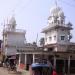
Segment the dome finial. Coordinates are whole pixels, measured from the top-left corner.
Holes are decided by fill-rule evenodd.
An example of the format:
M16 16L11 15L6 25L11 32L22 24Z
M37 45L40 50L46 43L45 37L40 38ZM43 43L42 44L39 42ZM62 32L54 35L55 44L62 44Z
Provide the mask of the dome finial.
M55 4L57 8L57 0L55 0Z

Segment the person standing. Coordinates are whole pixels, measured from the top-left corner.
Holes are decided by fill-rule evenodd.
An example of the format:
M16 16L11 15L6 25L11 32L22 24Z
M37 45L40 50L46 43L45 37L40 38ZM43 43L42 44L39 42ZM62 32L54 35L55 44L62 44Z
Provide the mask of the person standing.
M53 68L53 72L52 75L58 75L55 68L54 70Z

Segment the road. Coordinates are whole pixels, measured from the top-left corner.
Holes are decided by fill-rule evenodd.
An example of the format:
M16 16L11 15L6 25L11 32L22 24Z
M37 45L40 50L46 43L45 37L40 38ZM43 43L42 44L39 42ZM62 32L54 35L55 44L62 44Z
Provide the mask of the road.
M11 71L9 72L6 68L0 67L0 75L22 75L20 74L16 74L16 73Z

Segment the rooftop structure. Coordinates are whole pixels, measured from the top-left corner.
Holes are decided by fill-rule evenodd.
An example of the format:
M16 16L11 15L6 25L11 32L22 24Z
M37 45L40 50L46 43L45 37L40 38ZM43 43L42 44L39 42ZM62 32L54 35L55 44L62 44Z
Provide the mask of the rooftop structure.
M17 51L17 47L19 47L20 45L20 47L24 46L24 45L26 42L26 38L25 37L26 31L25 30L17 29L16 28L16 24L17 26L15 18L13 15L7 24L6 24L3 30L3 42L5 55L9 56L10 55L16 55Z
M48 19L48 23L47 27L45 27L42 31L42 33L45 33L45 46L48 46L46 45L51 46L52 44L56 45L54 44L59 45L66 45L67 47L68 43L70 43L70 39L72 38L71 32L70 32L73 28L72 29L72 24L69 22L67 25L65 22L65 18L64 13L62 9L61 7L60 9L60 7L56 5L50 9L50 15ZM55 47L53 48L55 51L59 50L57 47ZM61 51L62 50L60 50L60 51ZM51 49L52 49L52 48L51 48Z

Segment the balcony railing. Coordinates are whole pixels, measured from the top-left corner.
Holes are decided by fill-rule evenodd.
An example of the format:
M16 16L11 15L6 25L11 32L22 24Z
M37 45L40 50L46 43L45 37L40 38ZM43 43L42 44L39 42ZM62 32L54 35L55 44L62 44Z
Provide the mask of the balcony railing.
M9 32L17 32L22 33L26 33L26 31L21 29L11 29L5 28L3 31L4 33Z
M66 24L61 24L53 23L55 24L50 24L41 31L43 32L49 30L53 28L60 27L71 29L72 29L72 26L70 26Z

